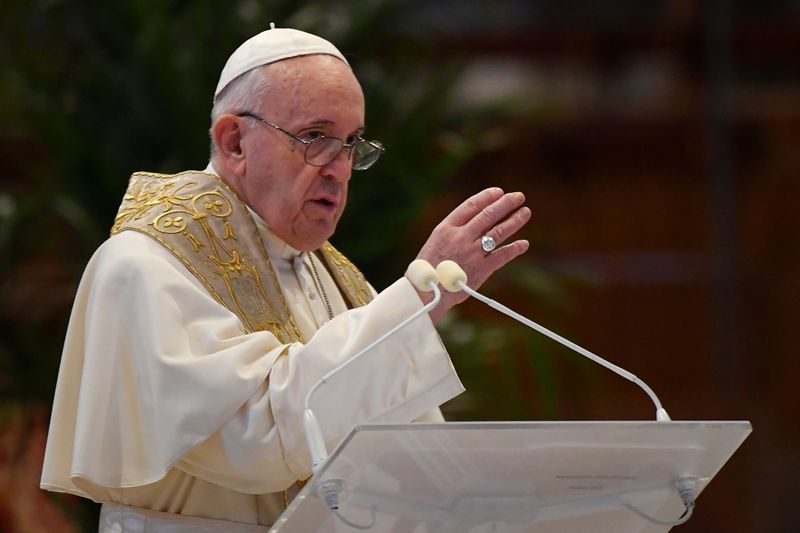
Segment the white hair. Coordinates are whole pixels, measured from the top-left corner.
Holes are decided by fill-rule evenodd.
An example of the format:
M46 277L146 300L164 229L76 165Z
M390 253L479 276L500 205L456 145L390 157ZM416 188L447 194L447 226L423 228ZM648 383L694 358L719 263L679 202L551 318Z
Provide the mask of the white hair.
M245 72L230 82L220 93L215 100L211 112L211 128L209 132L211 138L210 151L210 157L212 161L217 157L213 136L213 125L220 116L230 113L235 114L245 112L254 112L262 103L270 87L270 82L267 72L268 65L263 65Z

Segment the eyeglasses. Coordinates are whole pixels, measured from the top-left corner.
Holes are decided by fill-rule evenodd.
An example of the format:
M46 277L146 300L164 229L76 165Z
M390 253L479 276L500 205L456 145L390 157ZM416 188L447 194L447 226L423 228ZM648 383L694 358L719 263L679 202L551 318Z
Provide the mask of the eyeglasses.
M294 134L250 112L242 112L235 116L252 118L285 134L306 146L304 156L305 162L311 165L320 167L325 166L335 160L344 149L348 149L351 166L353 170L365 170L369 168L375 163L385 150L381 143L377 141L368 141L358 136L352 143L346 143L341 139L320 134L312 138L304 138Z

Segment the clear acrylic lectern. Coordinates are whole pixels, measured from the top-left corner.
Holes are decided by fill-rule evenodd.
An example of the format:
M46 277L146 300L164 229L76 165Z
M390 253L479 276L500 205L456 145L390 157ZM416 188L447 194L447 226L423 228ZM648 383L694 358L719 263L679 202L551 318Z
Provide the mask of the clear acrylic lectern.
M749 422L484 422L430 424L370 425L356 427L336 449L318 475L310 480L272 528L270 532L348 532L359 531L405 533L629 532L652 533L668 531L685 509L676 489L676 482L692 484L696 498L752 430ZM323 494L337 507L332 511Z

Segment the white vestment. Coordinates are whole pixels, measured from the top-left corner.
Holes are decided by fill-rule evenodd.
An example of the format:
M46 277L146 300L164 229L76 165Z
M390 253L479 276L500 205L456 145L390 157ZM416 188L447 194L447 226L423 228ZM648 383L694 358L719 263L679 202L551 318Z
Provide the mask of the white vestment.
M284 508L283 491L312 473L302 422L305 394L318 379L423 306L413 286L403 277L375 297L368 305L349 310L328 271L317 264L316 273L324 289L320 291L308 258L281 241L256 217L256 221L290 310L306 343L281 344L271 332L245 333L238 317L215 300L179 260L153 239L137 231L124 231L108 239L89 261L76 296L63 352L41 482L42 488L154 511L253 524L271 525ZM464 390L428 315L423 315L319 390L312 406L320 422L329 451L358 423L377 422L442 421L437 407ZM325 295L335 317L329 321Z

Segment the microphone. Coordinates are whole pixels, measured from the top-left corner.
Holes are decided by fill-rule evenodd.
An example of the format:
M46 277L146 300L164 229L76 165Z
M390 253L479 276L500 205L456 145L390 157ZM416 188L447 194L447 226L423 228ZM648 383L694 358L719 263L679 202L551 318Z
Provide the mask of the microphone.
M554 340L580 354L603 366L624 378L636 384L646 392L656 407L656 421L671 421L670 417L653 391L646 383L633 374L617 366L542 326L532 321L501 304L481 294L467 286L467 275L458 264L450 260L444 260L437 267L440 282L443 287L450 292L455 292L462 290L471 296L497 310Z
M304 407L303 421L306 439L312 461L312 470L313 476L317 474L328 458L327 452L319 423L310 407L311 401L314 395L321 386L325 384L338 373L343 370L398 331L423 314L427 313L437 305L441 298L441 292L438 287L438 273L426 260L418 259L410 263L405 275L416 289L423 292L434 292L433 300L394 327L351 357L329 372L313 385L306 395ZM332 509L338 507L338 503L327 501Z

